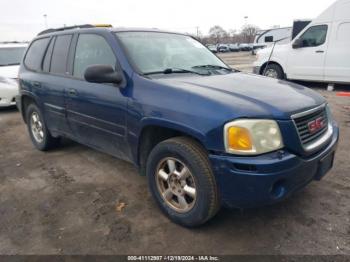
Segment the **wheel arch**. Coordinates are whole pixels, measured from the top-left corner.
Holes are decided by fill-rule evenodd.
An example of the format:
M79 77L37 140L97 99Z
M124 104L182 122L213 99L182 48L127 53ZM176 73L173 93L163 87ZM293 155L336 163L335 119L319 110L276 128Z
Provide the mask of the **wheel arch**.
M285 75L285 70L281 63L277 62L273 60L271 61L267 61L261 66L259 74L262 75L263 75L265 69L267 65L269 65L274 64L279 66L282 70L284 75Z
M27 108L29 104L33 103L40 107L40 104L38 100L33 94L29 93L26 92L21 95L20 102L20 109L22 117L25 123L27 123L26 120L26 108Z
M198 142L206 150L204 134L190 127L177 123L164 120L156 119L146 119L143 123L139 133L137 137L138 138L136 147L137 147L135 154L135 161L140 168L141 175L145 175L145 166L148 156L154 147L161 142L170 138L182 136L188 137Z

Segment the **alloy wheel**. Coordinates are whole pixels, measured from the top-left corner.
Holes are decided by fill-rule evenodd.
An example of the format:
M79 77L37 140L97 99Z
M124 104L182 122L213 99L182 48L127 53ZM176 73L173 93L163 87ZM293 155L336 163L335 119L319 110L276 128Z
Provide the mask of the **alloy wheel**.
M44 132L43 125L37 112L33 112L30 119L31 121L31 129L33 136L38 143L42 143L44 139Z
M278 77L278 72L274 69L270 69L266 70L266 71L264 75L268 77L277 79Z
M193 175L189 169L184 163L177 159L169 157L161 160L157 167L155 176L158 190L166 204L171 208L176 211L180 213L185 213L191 210L196 202L197 196L197 191Z

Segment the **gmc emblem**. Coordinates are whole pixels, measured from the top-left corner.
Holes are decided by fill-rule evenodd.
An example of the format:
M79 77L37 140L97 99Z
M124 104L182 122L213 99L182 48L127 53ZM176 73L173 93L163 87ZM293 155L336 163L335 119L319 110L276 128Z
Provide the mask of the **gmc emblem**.
M310 133L311 134L312 134L323 128L325 126L325 122L323 118L321 117L320 117L316 119L311 121L306 125L308 125L308 129Z

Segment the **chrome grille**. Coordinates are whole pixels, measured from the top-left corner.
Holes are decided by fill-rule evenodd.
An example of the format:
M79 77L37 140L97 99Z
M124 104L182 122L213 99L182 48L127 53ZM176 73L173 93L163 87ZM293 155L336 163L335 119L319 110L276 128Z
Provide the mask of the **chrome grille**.
M328 119L326 110L324 106L322 106L322 107L311 110L304 113L298 114L293 117L294 122L298 132L302 145L305 147L315 142L319 139L327 132L328 128ZM309 123L316 120L321 118L324 123L323 127L320 128L314 132L311 132L309 128Z

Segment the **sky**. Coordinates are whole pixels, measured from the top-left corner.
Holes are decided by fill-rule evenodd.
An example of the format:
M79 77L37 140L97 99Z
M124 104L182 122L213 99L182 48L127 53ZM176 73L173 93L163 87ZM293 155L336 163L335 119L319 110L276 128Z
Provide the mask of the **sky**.
M0 41L29 41L39 32L46 28L46 24L50 28L81 24L111 24L115 27L136 27L157 28L167 30L191 33L196 33L198 27L203 36L207 34L211 26L220 25L226 30L233 29L239 31L245 23L257 25L260 29L268 29L274 26L291 26L294 19L311 19L316 17L336 0L241 0L237 1L229 0L178 0L174 1L162 0L64 0L57 1L47 0L0 0Z

